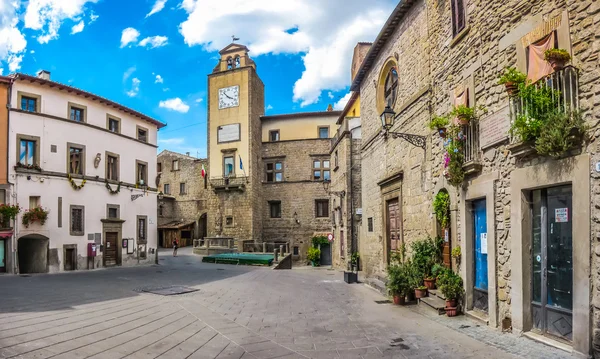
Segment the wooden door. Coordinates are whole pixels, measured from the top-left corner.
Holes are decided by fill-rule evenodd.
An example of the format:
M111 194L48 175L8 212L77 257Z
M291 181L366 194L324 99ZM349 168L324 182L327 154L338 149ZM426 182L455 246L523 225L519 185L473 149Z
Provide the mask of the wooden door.
M387 202L387 238L389 246L388 247L388 264L390 260L390 256L392 252L400 250L401 242L401 220L399 203L398 199L394 199Z
M66 248L65 251L65 256L64 260L65 262L64 267L65 271L71 271L76 269L75 260L76 262L75 252L75 248Z
M104 266L110 266L117 265L117 233L113 232L106 232L106 238L104 252Z

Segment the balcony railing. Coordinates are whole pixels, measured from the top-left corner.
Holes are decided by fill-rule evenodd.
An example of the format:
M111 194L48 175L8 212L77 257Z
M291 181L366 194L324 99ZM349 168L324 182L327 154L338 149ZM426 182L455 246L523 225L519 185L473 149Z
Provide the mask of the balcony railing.
M210 182L213 189L216 190L243 189L248 182L248 177L224 177L220 178L211 178Z
M575 111L579 110L579 86L578 69L572 66L568 66L563 69L555 72L541 79L533 85L539 89L549 89L551 96L551 102L548 106L555 109L565 111ZM510 101L511 121L513 122L522 115L527 115L535 118L536 114L532 105L518 96L513 96ZM519 140L511 137L511 143Z
M462 130L466 138L464 145L464 149L465 163L474 162L478 161L479 145L479 125L478 121L474 120L469 122L469 124L464 126Z

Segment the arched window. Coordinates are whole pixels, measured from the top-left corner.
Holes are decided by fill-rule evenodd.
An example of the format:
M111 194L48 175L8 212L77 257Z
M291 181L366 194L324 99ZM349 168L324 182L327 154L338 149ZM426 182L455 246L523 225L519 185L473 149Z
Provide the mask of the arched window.
M227 60L227 69L229 70L233 68L233 60L230 56Z
M239 68L241 67L240 56L236 56L235 61L235 68Z
M385 102L387 106L393 107L395 103L397 93L398 81L398 75L397 70L395 66L392 66L386 76L384 88L385 92Z

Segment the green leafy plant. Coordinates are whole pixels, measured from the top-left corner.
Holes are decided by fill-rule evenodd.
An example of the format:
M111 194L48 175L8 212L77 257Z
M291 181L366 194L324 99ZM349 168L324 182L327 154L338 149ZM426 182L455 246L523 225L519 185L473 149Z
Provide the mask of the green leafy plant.
M353 252L351 256L351 264L355 266L357 265L360 258L360 256L359 252Z
M458 246L453 248L451 253L452 257L456 259L460 258L461 254L461 247Z
M18 204L16 205L10 205L0 204L0 223L4 227L8 227L10 224L10 219L15 219L18 214L21 210L20 206Z
M544 126L540 130L539 135L535 141L535 145L536 151L540 154L558 158L562 156L568 151L576 145L581 142L582 137L584 137L587 130L587 126L583 117L579 112L571 111L566 112L560 111L554 111L547 116Z
M499 78L498 84L503 85L518 85L526 82L527 75L521 72L514 67L507 67Z
M435 197L433 203L433 207L436 217L440 224L442 228L448 228L450 220L450 197L447 191L439 191Z
M437 263L432 267L432 275L437 279L438 279L446 274L450 269L449 269L445 266L443 264Z
M443 242L441 238L427 238L425 239L416 241L411 244L412 254L412 262L421 280L421 284L423 278L432 278L432 269L434 264L441 262L442 256L442 244Z
M42 225L44 225L47 219L49 211L45 210L40 206L27 210L22 216L22 223L27 229L31 223L38 221Z
M412 285L414 273L413 272L414 268L410 262L405 263L395 264L388 267L388 277L386 285L390 294L395 295L405 296L411 293L414 288Z
M450 115L453 117L456 117L468 123L470 121L475 117L475 110L474 108L463 105L458 105L460 106L455 106Z
M560 62L565 63L569 62L571 60L571 56L569 52L567 50L563 49L548 49L550 50L546 50L544 54L545 60L549 62L556 61Z
M320 245L330 244L326 236L315 236L311 239L313 247L317 248Z
M321 252L320 249L314 247L310 247L307 252L307 260L318 265L320 262L320 256Z
M449 122L448 117L444 116L437 116L433 118L432 118L429 124L429 128L432 130L439 130L443 128L446 128L449 124Z
M510 132L511 136L519 138L521 142L531 142L535 140L539 136L544 123L543 119L532 117L526 114L520 114L511 125Z
M463 293L463 282L461 277L457 274L450 270L442 275L438 280L438 285L440 290L444 296L448 300L453 300L460 299Z

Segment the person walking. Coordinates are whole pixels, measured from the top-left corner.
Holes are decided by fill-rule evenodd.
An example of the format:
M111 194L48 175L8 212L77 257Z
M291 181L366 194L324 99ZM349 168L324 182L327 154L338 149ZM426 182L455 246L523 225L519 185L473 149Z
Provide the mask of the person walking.
M179 241L175 238L173 241L173 256L177 256L178 242Z

